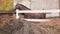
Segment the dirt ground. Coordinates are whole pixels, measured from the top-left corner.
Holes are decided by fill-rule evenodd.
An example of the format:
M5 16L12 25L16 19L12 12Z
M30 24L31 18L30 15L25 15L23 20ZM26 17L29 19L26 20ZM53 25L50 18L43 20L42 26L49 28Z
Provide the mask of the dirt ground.
M7 15L0 17L0 34L6 34L4 33L9 34L60 34L60 18L55 18L49 19L52 21L42 22L36 23L32 22L28 22L28 21L21 20L22 18L18 20L16 19L15 18L16 15L15 14L11 16ZM17 28L17 26L18 26L18 27ZM10 30L11 30L11 31L10 32Z

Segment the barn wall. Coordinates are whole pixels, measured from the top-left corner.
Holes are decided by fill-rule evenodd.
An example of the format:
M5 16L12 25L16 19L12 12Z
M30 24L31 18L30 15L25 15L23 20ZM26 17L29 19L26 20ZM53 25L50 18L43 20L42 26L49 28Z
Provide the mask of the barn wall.
M59 8L59 4L58 0L31 0L31 9L36 9L34 10L38 9L36 10L40 9L38 10L43 9L58 9Z
M55 9L59 9L59 0L31 0L31 9L36 10L46 10ZM59 16L59 13L54 13L50 14L47 14L46 17L50 17Z

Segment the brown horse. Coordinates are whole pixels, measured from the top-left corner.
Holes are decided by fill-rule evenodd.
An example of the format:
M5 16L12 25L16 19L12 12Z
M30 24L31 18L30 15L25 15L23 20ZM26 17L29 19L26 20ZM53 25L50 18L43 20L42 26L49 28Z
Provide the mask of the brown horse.
M23 14L25 18L29 18L40 19L44 19L46 15L45 13L22 13L22 16ZM30 9L25 6L21 4L17 4L15 9L24 10L32 10Z

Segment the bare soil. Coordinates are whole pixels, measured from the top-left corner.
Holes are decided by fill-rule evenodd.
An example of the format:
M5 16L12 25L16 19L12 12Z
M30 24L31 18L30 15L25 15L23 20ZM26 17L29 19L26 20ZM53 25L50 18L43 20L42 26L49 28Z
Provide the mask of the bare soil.
M51 21L44 22L36 23L25 21L26 20L17 19L13 18L16 16L14 15L10 16L8 15L4 15L6 16L1 16L0 19L0 34L60 34L60 18L56 18L50 19Z

